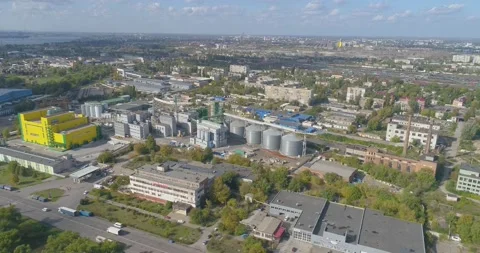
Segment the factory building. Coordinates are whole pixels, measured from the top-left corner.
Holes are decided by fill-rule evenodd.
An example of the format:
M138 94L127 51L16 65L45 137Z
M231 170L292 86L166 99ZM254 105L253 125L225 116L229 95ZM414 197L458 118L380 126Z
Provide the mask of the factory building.
M274 86L265 86L265 95L267 99L282 100L289 101L289 102L293 101L297 101L302 104L308 105L313 96L312 90L310 89L292 87Z
M97 118L95 119L102 118L103 118L102 114L103 114L107 106L106 104L103 104L99 102L86 102L85 104L81 105L81 111L82 115L92 118Z
M279 216L292 224L290 230L293 239L338 252L345 252L394 253L409 252L426 253L422 224L409 222L386 216L380 212L366 208L362 208L331 202L325 199L284 191L280 191L271 201L269 207L269 214L273 216Z
M192 112L185 112L177 113L176 115L177 119L176 120L178 129L184 133L184 135L189 135L196 131L196 126L195 121L198 117L198 112L194 111L190 111Z
M431 124L428 118L422 117L412 117L411 124L412 127L424 129L430 129L430 124L431 126L432 124L432 129L436 131L440 131L440 125L433 122ZM408 124L409 120L407 116L399 115L397 115L392 118L391 122L397 124L404 126L408 126Z
M407 138L407 130L408 126L404 126L399 124L393 123L389 123L387 127L386 138L387 141L391 141L393 137L399 137L402 142L405 142ZM427 145L429 137L429 129L413 127L413 125L410 130L410 135L408 139L408 145L411 145L413 141L417 141L423 146ZM431 129L430 145L430 149L433 150L436 148L438 137L438 131L432 130Z
M89 123L88 118L81 115L76 115L72 112L63 112L60 108L54 107L42 109L18 114L19 119L21 136L23 141L29 142L50 147L65 149L67 150L73 147L82 145L98 139L101 135L100 130L97 126Z
M150 114L144 111L140 111L136 113L127 112L115 115L114 130L116 136L126 137L130 137L136 139L142 140L147 138L150 134L150 122L148 121Z
M248 65L230 65L229 72L232 74L240 74L245 75L249 73L250 69Z
M12 102L16 100L22 99L27 97L32 96L32 91L29 89L0 89L0 104L6 103L8 102Z
M145 122L143 122L135 123L137 122L128 124L129 134L131 138L142 140L146 139L150 134L149 124Z
M191 144L199 146L203 148L209 147L214 148L223 147L227 145L227 136L228 128L222 124L221 124L206 120L203 120L197 124L197 133L196 137L190 139Z
M14 161L18 162L18 164L24 167L29 167L37 171L53 175L57 174L74 167L74 161L70 155L66 155L59 158L49 157L42 154L39 154L16 149L11 147L0 147L0 162L8 163Z

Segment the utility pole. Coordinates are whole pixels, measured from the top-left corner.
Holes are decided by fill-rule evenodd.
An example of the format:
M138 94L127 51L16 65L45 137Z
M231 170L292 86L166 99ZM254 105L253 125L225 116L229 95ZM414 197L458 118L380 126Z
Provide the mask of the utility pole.
M408 148L409 146L409 142L411 126L412 114L409 115L407 130L404 142L403 152L402 154L405 158L407 155Z

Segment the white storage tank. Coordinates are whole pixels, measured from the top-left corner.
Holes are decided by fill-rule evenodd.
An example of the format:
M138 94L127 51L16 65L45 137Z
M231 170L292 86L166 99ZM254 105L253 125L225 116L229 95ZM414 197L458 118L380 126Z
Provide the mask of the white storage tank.
M302 155L303 147L303 141L294 134L290 134L283 136L281 140L281 144L280 153L286 156L293 157L301 156Z
M230 125L230 136L236 138L243 138L245 133L245 122L241 121L232 121Z
M281 132L275 129L269 128L271 129L265 130L262 134L262 146L263 148L268 150L277 151L280 149L281 143Z

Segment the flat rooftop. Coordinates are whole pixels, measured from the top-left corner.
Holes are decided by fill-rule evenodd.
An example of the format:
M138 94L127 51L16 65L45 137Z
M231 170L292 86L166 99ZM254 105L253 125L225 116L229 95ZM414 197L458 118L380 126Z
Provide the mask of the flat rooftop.
M66 133L66 134L70 133L83 129L88 128L96 125L92 124L86 124L88 125L79 126L65 131L59 132L62 133Z
M16 149L9 147L0 147L0 154L1 154L23 160L30 161L35 163L42 164L48 166L54 166L62 162L60 159L43 155L39 154Z
M209 175L180 168L170 168L164 172L156 168L162 165L156 165L148 164L138 168L138 173L135 174L135 176L143 178L154 181L164 182L168 184L177 184L174 182L170 181L160 178L152 178L152 174L176 179L193 183L199 183L209 178ZM182 187L186 187L184 184L178 185ZM143 174L142 172L145 172L149 174ZM191 188L196 188L195 186Z
M271 204L280 205L302 210L302 212L297 221L294 228L296 228L308 231L313 232L314 228L313 224L317 224L325 205L328 201L326 199L309 196L301 194L284 191L281 191L272 199Z
M324 231L327 232L343 236L347 234L347 242L349 243L356 244L359 236L363 217L364 209L351 206L344 205L331 202L328 202L322 215L321 219L319 220L313 233L317 235L323 236Z
M460 166L460 169L466 170L474 172L480 173L480 167L478 166L474 166L466 163L462 163Z
M269 234L274 234L277 228L278 228L282 221L274 217L268 216L269 217L265 217L256 229L258 231Z
M354 174L357 169L339 164L334 162L319 160L315 162L306 166L306 167L315 172L320 172L324 174L329 173L334 173L338 175L347 180L349 180L352 175L353 174Z
M383 250L388 252L405 253L425 253L424 237L422 225L417 223L413 223L386 216L376 210L365 209L364 217L359 239L358 244Z

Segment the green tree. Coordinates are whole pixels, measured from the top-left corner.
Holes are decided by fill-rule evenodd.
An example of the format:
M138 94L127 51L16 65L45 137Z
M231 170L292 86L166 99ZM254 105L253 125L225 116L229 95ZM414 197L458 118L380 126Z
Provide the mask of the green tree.
M349 134L353 134L357 133L357 127L355 125L352 125L348 126L348 132Z
M31 253L31 249L29 245L25 244L24 244L17 246L13 252L14 253Z
M399 136L395 136L391 138L390 141L396 143L400 143L401 141L400 137Z
M212 190L213 195L216 201L217 201L222 204L225 204L228 200L231 194L230 190L226 184L224 184L222 178L216 178L213 185Z
M134 145L134 151L139 155L144 155L149 153L149 151L145 144L139 143L138 143Z
M252 237L248 237L244 242L242 252L245 253L265 253L267 252L260 241Z
M18 184L20 180L18 175L16 174L12 174L10 180L10 181L13 185L17 185Z
M108 151L104 151L97 157L97 161L100 163L113 163L115 161L115 157L113 156L112 152Z
M5 140L7 140L10 136L10 130L8 128L4 128L2 131L2 135Z
M17 229L13 229L8 231L2 232L0 232L0 253L8 253L12 252L19 243L20 241L20 236Z
M154 138L152 137L154 136L149 135L147 138L147 139L145 143L146 148L151 152L153 151L154 152L158 151L158 147Z
M324 180L325 180L327 184L335 184L335 183L343 181L342 177L335 173L326 173L324 176Z
M287 168L285 167L280 167L271 173L271 180L274 184L275 189L278 191L285 189L288 185L289 182L288 179L289 172Z
M364 109L371 110L374 102L372 98L368 98L365 102L364 107Z

